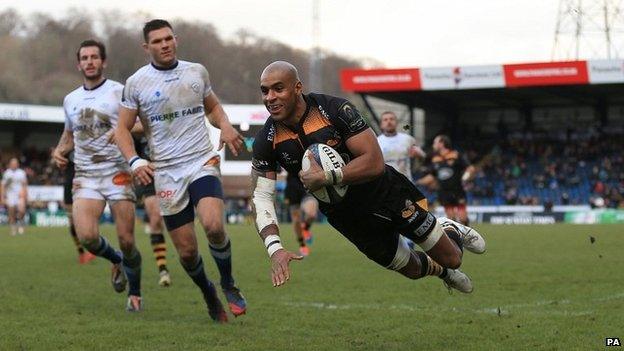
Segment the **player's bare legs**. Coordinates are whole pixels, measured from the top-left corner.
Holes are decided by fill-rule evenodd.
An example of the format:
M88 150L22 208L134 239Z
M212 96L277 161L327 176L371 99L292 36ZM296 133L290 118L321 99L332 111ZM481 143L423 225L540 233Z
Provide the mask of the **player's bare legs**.
M397 253L397 257L402 256L399 254L402 250L404 257L406 252L409 257L408 261L404 265L397 263L400 261L392 261L399 267L390 267L410 279L419 279L428 276L436 276L442 279L449 289L454 288L465 293L470 293L473 289L472 283L469 277L458 269L461 264L462 254L461 248L456 244L454 240L449 238L447 234L453 235L450 229L444 229L445 233L441 235L433 247L429 248L427 242L420 245L428 249L424 252L407 249L407 242L401 237ZM440 230L440 226L436 226L434 230Z
M13 236L17 235L17 225L16 220L17 214L17 210L16 206L7 206L8 218L8 222L10 226L11 234Z
M309 256L309 249L306 244L306 241L303 234L303 230L302 213L301 209L299 205L291 205L290 208L290 212L293 225L293 229L297 240L299 244L299 251L300 255L305 256Z
M108 260L113 264L112 269L112 281L113 287L117 292L121 292L125 290L126 280L121 267L122 259L121 253L113 249L106 238L100 235L99 230L99 219L105 207L105 201L101 200L80 198L74 200L75 205L73 209L74 221L77 235L83 246L94 255L102 257Z
M229 238L225 232L223 220L224 204L222 199L214 197L202 197L197 204L197 212L202 226L208 238L210 250L220 273L221 279L220 283L227 300L231 312L236 316L243 315L246 311L246 302L240 291L236 286L232 273L231 243Z
M159 272L159 285L165 287L171 285L171 280L169 272L166 265L166 245L163 233L164 230L163 221L160 211L158 199L155 195L144 197L144 204L148 219L148 227L150 231L150 240L156 262Z
M461 206L458 206L457 209L457 215L456 217L458 222L459 222L464 225L469 226L469 221L467 212L466 207L465 205Z
M128 293L129 298L127 309L130 311L137 311L141 309L141 267L142 259L140 253L136 248L134 235L135 213L135 206L134 202L126 200L121 200L117 201L112 201L110 206L115 222L120 248L123 253L122 265L128 281L129 290Z
M303 235L307 243L311 244L313 240L312 234L310 230L312 224L316 221L318 212L318 201L311 196L307 196L302 200L301 207L303 218L303 224L302 222L303 230Z
M70 229L70 234L73 240L75 246L78 252L79 258L79 264L85 264L93 260L96 256L89 252L84 249L77 235L73 218L73 205L66 203L64 207L68 220Z
M227 322L227 315L219 299L214 285L208 278L205 272L204 267L203 260L198 251L198 247L194 229L194 222L191 222L174 229L169 229L170 236L180 258L180 261L183 267L194 282L201 290L205 301L208 307L208 312L212 319L218 322Z
M456 269L459 268L462 262L462 252L456 243L451 240L445 233L440 238L438 242L429 250L425 251L431 258L442 266L446 268Z
M21 197L20 198L18 204L16 207L17 212L16 215L16 222L17 226L18 234L23 235L24 233L24 225L25 227L24 219L26 211L26 202L25 198Z

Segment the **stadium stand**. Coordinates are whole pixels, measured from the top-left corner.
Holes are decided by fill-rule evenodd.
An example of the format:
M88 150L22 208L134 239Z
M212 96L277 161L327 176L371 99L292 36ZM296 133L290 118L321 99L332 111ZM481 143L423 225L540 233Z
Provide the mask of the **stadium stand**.
M594 206L615 208L624 207L624 158L621 152L624 146L624 135L622 131L604 130L596 127L582 130L568 130L561 132L549 133L541 131L515 132L508 135L465 135L458 143L472 163L479 165L478 175L467 186L469 205L568 205L589 204ZM428 197L434 201L436 193L429 193Z

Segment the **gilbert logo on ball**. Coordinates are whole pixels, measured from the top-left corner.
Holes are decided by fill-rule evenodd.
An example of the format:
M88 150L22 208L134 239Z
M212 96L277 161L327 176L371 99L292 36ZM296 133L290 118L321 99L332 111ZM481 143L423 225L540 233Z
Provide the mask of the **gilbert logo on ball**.
M302 170L305 171L309 170L310 166L309 155L311 154L316 161L324 171L339 169L346 164L341 156L336 150L329 146L321 143L317 143L309 146L305 152L302 159ZM311 194L320 201L333 204L342 201L347 191L348 187L347 185L331 185L320 188Z

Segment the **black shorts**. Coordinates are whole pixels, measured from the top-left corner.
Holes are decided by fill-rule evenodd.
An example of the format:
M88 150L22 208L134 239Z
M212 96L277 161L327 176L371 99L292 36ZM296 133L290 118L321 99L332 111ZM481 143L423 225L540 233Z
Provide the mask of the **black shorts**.
M139 184L141 183L136 182L134 185L134 190L137 200L142 198L146 198L150 196L155 196L156 194L155 187L153 182L147 185Z
M454 190L440 190L438 193L438 200L441 206L451 206L464 205L467 203L466 198L466 192L462 189L458 189Z
M75 174L75 170L74 163L70 162L65 170L63 187L64 189L64 194L63 198L64 204L69 205L73 205L73 192L72 194L73 181Z
M286 186L284 194L285 198L290 206L298 206L301 202L308 194L299 179L294 177L289 176L287 179Z
M436 221L435 217L427 211L426 198L406 177L391 167L387 167L379 188L376 191L376 200L362 206L343 204L338 210L325 209L328 222L370 259L382 266L389 267L395 256L399 242L399 235L402 235L417 243L424 241L432 231Z

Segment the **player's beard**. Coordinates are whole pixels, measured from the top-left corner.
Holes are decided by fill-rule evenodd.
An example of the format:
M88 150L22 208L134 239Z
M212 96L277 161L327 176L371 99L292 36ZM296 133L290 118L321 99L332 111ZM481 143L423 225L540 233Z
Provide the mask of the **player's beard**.
M94 74L88 75L87 74L83 72L84 78L89 81L95 81L99 80L102 76L103 72L103 68L101 67L95 70L97 71Z
M393 135L397 134L396 129L388 129L383 133L389 136L393 136Z

